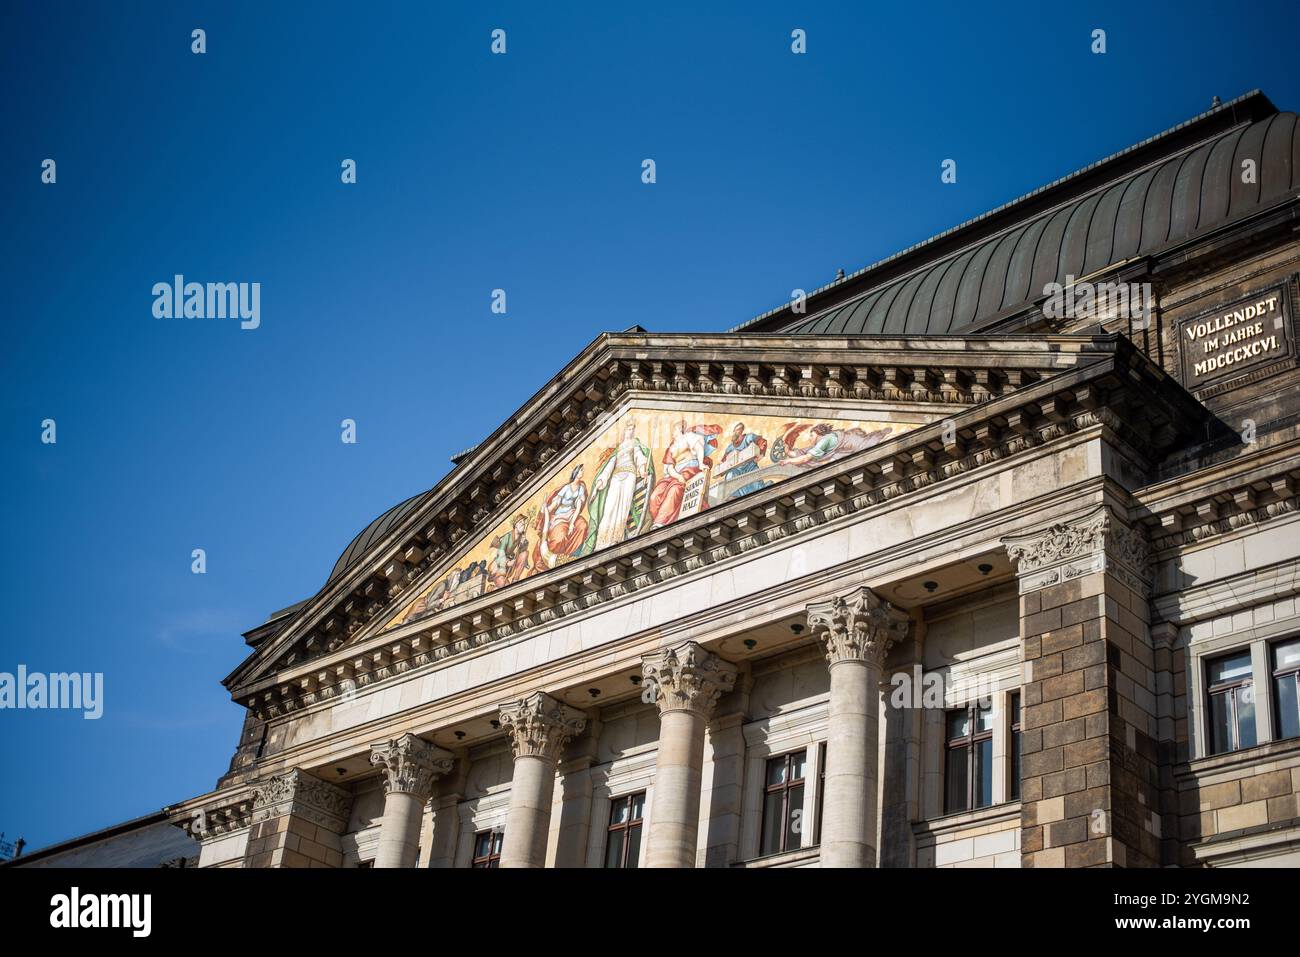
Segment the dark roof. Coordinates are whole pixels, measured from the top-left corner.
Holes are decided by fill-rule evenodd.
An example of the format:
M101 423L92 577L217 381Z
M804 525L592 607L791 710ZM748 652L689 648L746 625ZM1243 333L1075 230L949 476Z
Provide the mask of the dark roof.
M350 568L352 564L361 558L373 544L381 539L401 521L429 492L425 491L417 494L395 505L370 522L361 532L357 534L338 559L326 584L333 581Z
M1275 204L1300 184L1300 134L1295 113L1279 113L1258 91L1223 106L866 269L812 295L813 314L803 319L783 308L745 324L745 330L837 334L946 334L974 328L996 317L1017 312L1042 296L1045 284L1089 276L1109 266L1151 254ZM1241 182L1241 162L1248 157L1258 161L1256 183Z

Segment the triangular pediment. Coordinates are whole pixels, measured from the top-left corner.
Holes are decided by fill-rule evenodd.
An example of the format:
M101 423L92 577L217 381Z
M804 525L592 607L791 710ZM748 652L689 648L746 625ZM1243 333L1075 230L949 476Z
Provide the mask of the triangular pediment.
M1180 408L1191 400L1122 339L1078 336L1003 337L859 338L834 336L660 335L637 332L600 336L494 433L458 458L454 471L376 532L314 598L305 601L225 682L237 699L249 705L288 695L310 700L316 660L340 674L352 646L383 647L386 633L405 637L413 623L453 616L452 642L477 641L501 614L518 614L499 603L486 616L477 610L496 590L509 597L536 581L552 582L566 570L601 564L602 553L624 557L636 542L673 538L672 530L739 510L774 486L807 486L805 475L834 474L837 460L849 465L882 449L886 477L930 468L997 443L999 435L1062 416L1064 409L1100 401L1095 391L1070 392L1008 412L1020 399L1100 375L1130 387L1139 381L1130 373L1116 380L1119 359L1145 370L1139 378ZM1202 418L1190 406L1176 415L1157 415L1165 433Z
M500 521L445 564L439 575L384 626L391 627L437 612L588 557L869 448L933 419L935 414L877 404L875 409L847 399L819 408L761 401L737 402L724 400L655 406L633 402L613 416L588 442L512 503Z

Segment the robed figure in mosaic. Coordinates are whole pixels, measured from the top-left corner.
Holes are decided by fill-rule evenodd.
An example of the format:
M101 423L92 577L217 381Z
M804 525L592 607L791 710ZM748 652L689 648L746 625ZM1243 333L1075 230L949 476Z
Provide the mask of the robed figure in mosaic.
M647 497L655 479L650 448L637 438L635 421L629 421L623 429L621 443L605 452L597 463L591 501L588 510L593 526L580 553L585 554L620 542L639 533L647 515Z
M673 423L671 442L663 454L664 476L654 487L649 502L651 528L657 528L675 521L680 514L688 483L714 464L709 456L717 449L717 437L722 431L721 426L704 424L688 427L684 419ZM704 495L696 495L699 510L704 507Z
M583 512L589 498L587 486L583 480L584 467L580 463L572 471L568 482L549 496L541 508L535 523L539 540L534 552L534 565L539 568L554 568L560 560L577 555L588 535L589 524Z

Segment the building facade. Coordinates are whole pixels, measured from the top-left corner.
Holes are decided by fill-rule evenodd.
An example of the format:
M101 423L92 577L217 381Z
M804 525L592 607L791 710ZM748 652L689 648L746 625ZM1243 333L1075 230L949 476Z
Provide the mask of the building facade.
M231 766L212 792L165 810L197 843L202 867L942 867L1300 865L1300 607L1300 381L1294 328L1300 266L1300 135L1295 118L1254 92L726 333L658 334L637 330L599 336L431 489L385 512L352 541L320 591L246 634L252 653L224 682L247 715Z

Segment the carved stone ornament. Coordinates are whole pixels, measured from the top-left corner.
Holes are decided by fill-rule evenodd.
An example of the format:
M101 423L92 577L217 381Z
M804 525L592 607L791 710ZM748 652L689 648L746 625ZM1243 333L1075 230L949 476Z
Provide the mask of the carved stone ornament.
M346 822L351 810L352 796L350 792L296 768L287 773L269 778L253 785L252 820L258 821L289 814L299 817L337 831Z
M451 753L432 745L413 734L407 733L395 739L371 746L371 763L382 768L385 775L385 793L407 793L426 800L430 796L434 779L451 771L455 759Z
M509 736L514 757L533 756L557 762L566 743L585 729L586 719L581 712L565 705L544 692L537 692L516 702L501 706L499 716L500 725Z
M1102 505L1072 522L1055 523L1046 529L1001 539L1011 560L1017 566L1021 594L1069 581L1094 572L1108 571L1140 594L1149 594L1151 575L1151 554L1149 545L1140 532L1119 520L1107 505Z
M890 646L906 637L910 621L904 613L866 587L861 587L850 593L808 606L808 621L814 635L824 642L829 666L844 661L864 662L881 669Z
M687 641L681 645L645 656L642 661L643 677L643 700L658 703L661 714L681 710L690 711L707 718L720 696L734 687L737 676L736 666L707 651L694 641Z

